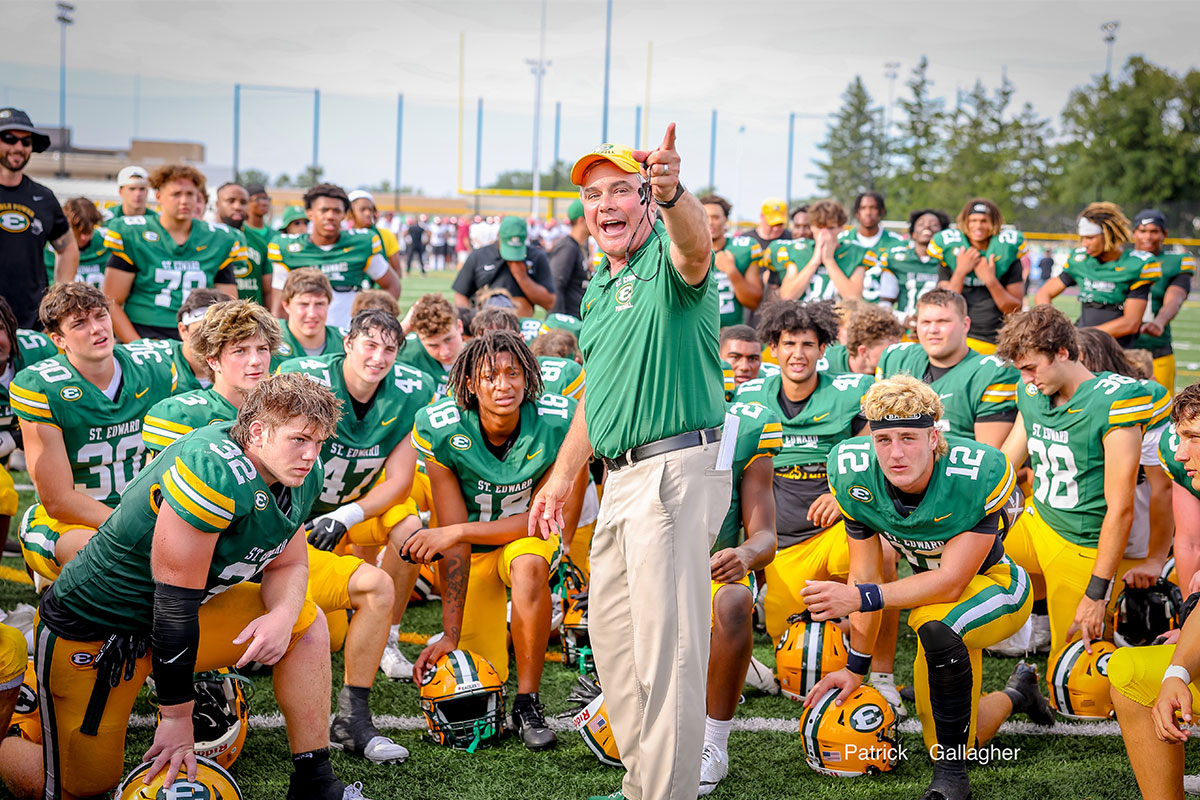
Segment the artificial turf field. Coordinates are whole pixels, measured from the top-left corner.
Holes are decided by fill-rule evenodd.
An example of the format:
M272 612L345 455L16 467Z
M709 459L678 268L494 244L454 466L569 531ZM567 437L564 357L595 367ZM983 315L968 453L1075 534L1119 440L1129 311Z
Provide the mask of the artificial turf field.
M372 708L381 729L412 752L403 765L379 766L335 752L332 757L336 772L347 782L362 781L365 795L373 800L479 800L498 798L570 800L613 791L620 786L621 770L601 765L564 720L559 726L559 747L548 752L529 753L514 736L472 755L423 742L417 691L411 683L391 682L379 673L372 695ZM914 716L901 727L900 742L909 754L894 773L846 781L818 775L805 766L798 733L799 705L782 697L768 697L748 689L730 740L731 772L712 798L919 798L932 773ZM982 800L1025 800L1029 798L1130 798L1139 795L1115 723L1064 723L1030 734L1019 718L1003 728L993 744L1019 750L1015 759L972 769L973 796ZM251 701L252 727L243 752L232 771L247 799L284 798L291 770L286 738L275 706L269 677L254 677L255 691ZM1178 388L1196 381L1200 369L1200 302L1189 300L1173 326L1179 370ZM549 717L567 711L565 700L577 674L560 664L557 643L552 641L542 685L542 699ZM401 646L414 661L422 638L440 630L440 604L410 605L402 626L412 641ZM153 708L142 694L134 713L126 751L126 769L136 765L152 740ZM31 585L7 578L25 569L19 559L4 559L0 588L0 608L10 609L20 602L35 602ZM405 279L401 304L406 309L422 292L448 291L453 271ZM916 635L902 623L896 661L897 684L911 681ZM1017 660L984 657L984 691L1001 689ZM755 657L773 666L773 645L765 635L755 635ZM333 655L334 698L341 685L342 655ZM1200 773L1200 751L1192 747L1187 758L1188 773ZM1059 304L1070 316L1077 312L1074 298L1061 297ZM21 491L21 514L32 499L32 492ZM29 483L26 473L13 473L18 486ZM1045 674L1045 655L1037 658L1040 673ZM515 669L508 692L515 692ZM0 786L0 798L10 797Z

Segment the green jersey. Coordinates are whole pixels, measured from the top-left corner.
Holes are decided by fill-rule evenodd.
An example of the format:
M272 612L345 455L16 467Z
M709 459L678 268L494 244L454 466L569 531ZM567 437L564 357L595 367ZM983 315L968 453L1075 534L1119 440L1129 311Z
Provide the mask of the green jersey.
M717 283L720 319L720 327L724 327L745 323L745 309L737 299L729 276L718 269L713 273ZM732 255L737 271L744 276L752 265L761 264L764 251L760 243L752 237L746 236L726 237L721 249L715 252L727 251Z
M540 333L542 325L542 320L530 317L531 318L520 318L521 335L527 344L531 343Z
M848 351L845 345L835 342L826 347L823 357L819 359L816 367L817 371L825 371L835 374L844 374L852 372L848 360Z
M1160 276L1154 283L1150 292L1150 310L1153 315L1157 315L1163 306L1167 289L1172 286L1179 286L1185 292L1185 296L1190 292L1195 269L1195 259L1190 253L1181 254L1162 254L1157 257L1161 272ZM1156 357L1170 354L1173 350L1170 324L1167 324L1161 336L1139 335L1135 342L1135 347L1147 349Z
M995 535L992 551L980 567L981 574L1003 557L1002 537L1008 532L1008 516L1004 510L1016 487L1016 473L1006 456L997 449L970 439L951 435L946 437L949 451L935 462L929 484L914 507L910 506L886 478L877 460L873 442L866 435L842 442L830 453L827 465L831 489L845 518L848 536L862 540L879 533L919 571L938 568L946 544L957 535L970 531Z
M553 357L541 356L538 360L541 370L545 392L572 398L577 401L582 397L585 387L585 376L582 366L573 359L565 359Z
M930 256L923 258L918 254L910 241L884 250L881 260L881 265L891 271L898 283L898 295L894 307L903 320L916 313L916 302L925 293L938 287L938 262Z
M344 353L344 339L346 334L345 330L329 325L325 326L324 344L319 352L313 353L308 352L291 330L286 320L281 320L281 343L271 359L270 369L273 374L282 363L290 359L309 356L316 357Z
M403 363L425 373L435 381L435 393L437 397L445 397L447 393L449 368L430 355L415 333L411 333L406 336L406 341L397 358L397 363Z
M209 388L180 393L164 399L155 404L144 417L142 432L143 443L148 451L154 455L193 430L210 424L233 421L239 410L213 388Z
M815 250L815 241L807 239L792 240L782 239L771 242L764 260L777 272L781 281L785 278L788 268L793 266L802 271L812 258ZM840 239L833 257L840 271L849 279L859 267L869 270L877 266L878 262L868 249ZM816 270L801 300L807 302L831 299L840 299L840 294L823 264Z
M1058 277L1066 286L1079 285L1080 315L1076 324L1080 327L1096 327L1123 316L1126 301L1136 299L1147 300L1153 285L1162 275L1158 257L1139 251L1130 251L1110 262L1103 262L1088 255L1083 248L1077 248L1070 256ZM1137 334L1130 334L1116 339L1122 347L1132 347Z
M105 265L110 254L104 243L103 229L95 229L86 247L80 249L79 262L75 280L88 283L98 288L102 287ZM48 286L54 284L54 270L56 259L56 253L51 245L47 244L44 251L44 265L46 269Z
M1185 464L1179 460L1176 454L1180 443L1180 439L1175 424L1171 423L1159 441L1158 453L1161 465L1175 483L1186 489L1200 500L1200 489L1196 488L1192 477L1188 476Z
M278 231L272 228L268 225L260 228L253 227L248 224L243 224L243 230L258 237L266 246L278 235Z
M874 381L873 377L854 373L838 375L828 372L817 372L817 386L806 400L798 402L789 401L783 393L781 376L760 377L742 384L735 397L737 402L764 405L774 413L782 425L782 446L774 460L777 531L780 549L803 542L822 530L806 517L809 507L818 496L829 492L825 463L830 450L840 442L853 436L866 423L861 414L861 400Z
M116 396L111 399L100 389L82 377L64 353L41 361L20 371L10 384L11 406L22 421L52 425L60 430L71 467L75 489L111 507L116 506L123 492L141 468L144 458L142 419L155 403L171 394L176 386L174 365L161 349L132 345L116 345L113 352L120 375Z
M971 338L994 344L1004 318L985 283L973 273L964 276L963 293L971 320ZM1007 286L1023 281L1022 258L1026 255L1027 249L1023 233L1010 229L1001 231L991 238L981 255L985 260L995 255L995 273L1000 285ZM971 244L962 232L955 228L936 233L927 248L927 254L937 262L939 279L949 281L957 265L957 256L971 248Z
M113 206L101 209L102 225L107 225L114 220L126 217L121 203ZM148 207L141 216L150 217L158 217L159 215L157 211Z
M1150 390L1137 380L1111 373L1100 373L1079 386L1069 401L1056 406L1032 384L1019 384L1017 402L1028 439L1028 451L1034 471L1033 502L1039 514L1052 529L1065 539L1081 546L1096 548L1107 505L1104 493L1104 438L1114 429L1125 427L1142 428L1151 422L1155 404Z
M151 567L152 540L160 506L165 501L182 520L200 532L217 536L205 584L206 600L235 585L254 578L282 552L303 523L320 488L321 472L319 460L300 487L286 488L280 484L268 485L242 450L229 436L232 422L198 428L164 450L130 484L119 505L83 550L65 566L54 588L54 598L61 607L101 630L147 631L152 623L155 585Z
M740 485L746 469L759 457L773 458L779 451L782 445L782 428L778 418L771 410L759 404L735 403L729 407L727 413L739 418L732 468L732 490L730 507L724 519L718 536L710 552L715 553L721 550L739 546L744 540L742 508Z
M838 235L839 242L845 242L863 247L877 263L881 263L885 253L894 247L903 246L908 243L903 237L889 230L880 228L875 237L864 237L856 227L840 231Z
M502 458L490 448L477 411L460 408L451 397L418 411L411 441L427 462L435 463L453 472L459 481L470 522L497 520L527 512L535 486L552 467L560 447L566 436L576 405L575 401L558 395L544 394L535 402L526 400L521 404L519 425ZM472 545L472 552L484 552L496 548L483 545Z
M300 268L314 268L324 273L331 283L334 293L329 312L329 320L336 325L349 325L354 295L362 288L366 279L379 280L391 269L383 256L383 248L380 236L374 229L343 230L334 244L326 248L313 243L309 233L294 235L280 234L268 243L268 258L272 266L272 287L282 291L288 272Z
M313 358L298 358L282 363L280 373L299 372L329 388L342 402L342 414L335 432L323 445L324 479L322 490L313 507L313 515L320 515L358 499L375 484L387 458L412 429L418 412L433 400L433 388L428 376L406 365L394 364L392 375L380 382L369 405L360 418L344 378L345 354L334 354Z
M177 324L176 313L192 290L234 283L234 274L244 268L245 252L241 240L224 224L193 220L188 238L184 244L178 245L156 217L124 217L113 221L105 231L105 245L111 253L110 267L134 273L133 283L124 305L125 312L135 325L174 330Z
M582 324L581 320L574 316L562 313L548 313L539 330L539 335L549 332L550 330L561 329L569 331L578 339Z
M141 339L132 343L140 347L161 349L174 364L176 372L176 394L197 390L211 386L211 380L198 377L183 352L183 344L180 340L148 339Z
M238 236L243 245L245 258L234 270L235 281L239 298L263 304L264 296L264 287L267 283L266 270L268 262L268 240L251 228L244 227L240 230L233 229L233 233Z
M0 375L0 432L13 432L19 424L10 404L9 387L16 374L26 367L47 358L58 355L58 350L43 333L25 329L17 329L17 343L6 369Z
M877 367L876 378L882 380L900 374L907 374L925 381L938 392L944 411L939 427L944 432L974 440L976 422L1013 422L1016 417L1016 392L1021 373L995 356L984 356L972 350L958 363L948 369L932 366L925 350L916 342L902 342L888 347L884 352Z

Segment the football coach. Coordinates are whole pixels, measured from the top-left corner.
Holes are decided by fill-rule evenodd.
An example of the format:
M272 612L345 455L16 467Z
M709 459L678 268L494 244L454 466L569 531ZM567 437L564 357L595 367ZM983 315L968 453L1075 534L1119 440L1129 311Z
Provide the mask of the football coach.
M706 214L698 200L680 182L680 158L675 148L675 125L670 124L658 149L638 152L622 145L604 144L574 163L570 180L579 187L588 228L605 257L582 298L580 344L589 387L550 476L535 499L529 515L531 534L561 530L563 506L574 476L593 453L605 463L608 475L591 550L589 633L616 743L627 771L621 790L608 797L632 800L693 800L697 796L705 723L704 692L710 640L710 549L730 502L733 435L722 438L724 407L718 348L719 307Z

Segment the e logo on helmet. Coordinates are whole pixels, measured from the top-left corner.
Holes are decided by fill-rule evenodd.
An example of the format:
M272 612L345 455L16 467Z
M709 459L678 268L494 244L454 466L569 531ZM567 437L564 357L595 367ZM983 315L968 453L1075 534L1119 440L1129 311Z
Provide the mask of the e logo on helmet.
M850 717L850 725L856 732L869 733L879 728L884 720L883 712L877 705L868 704L860 707L853 712Z

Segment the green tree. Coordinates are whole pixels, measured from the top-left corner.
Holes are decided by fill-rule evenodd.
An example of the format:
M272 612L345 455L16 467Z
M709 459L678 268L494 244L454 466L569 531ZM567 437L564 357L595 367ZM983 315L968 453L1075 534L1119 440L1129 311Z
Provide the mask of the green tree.
M290 177L287 173L282 173L274 180L273 186L280 188L288 188L292 186L292 181Z
M302 172L298 174L294 182L294 186L298 188L309 188L323 181L324 172L324 168L318 165L308 165Z
M884 189L887 176L887 140L882 107L875 106L860 77L856 75L842 95L843 105L828 127L825 140L816 146L825 153L825 160L813 160L819 171L813 175L822 191L847 202L856 194L867 189Z
M254 168L244 170L240 170L234 179L243 185L243 186L256 183L266 186L271 186L271 181L270 176L264 171Z
M1200 171L1200 73L1193 69L1181 77L1138 56L1131 57L1114 82L1106 75L1072 92L1062 115L1063 141L1059 149L1064 169L1057 198L1063 202L1081 204L1093 200L1110 199L1130 208L1195 198L1195 180Z
M899 99L898 103L904 115L897 125L897 133L889 144L894 172L889 182L892 204L896 209L909 209L929 206L933 200L931 188L944 166L944 145L942 133L946 115L943 99L931 96L932 81L927 77L928 59L923 55L906 84L912 97Z

